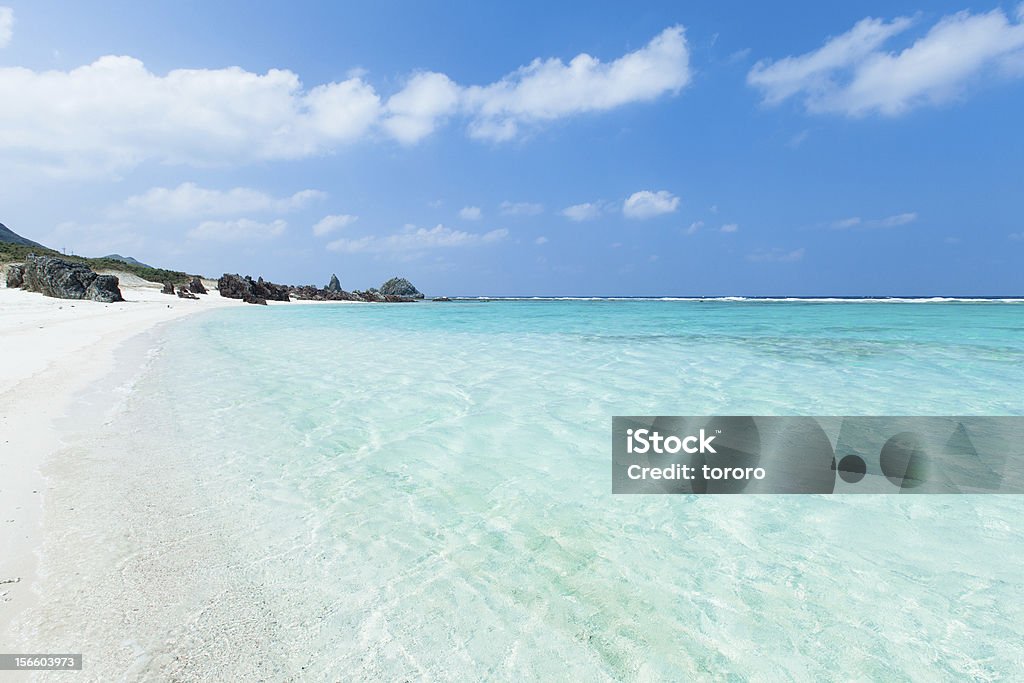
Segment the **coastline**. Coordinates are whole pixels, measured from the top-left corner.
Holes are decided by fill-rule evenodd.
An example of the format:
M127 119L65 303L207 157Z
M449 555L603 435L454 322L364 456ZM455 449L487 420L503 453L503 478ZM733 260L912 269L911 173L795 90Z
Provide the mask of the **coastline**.
M248 306L243 301L221 297L215 290L194 302L161 294L158 286L128 276L121 288L126 301L108 304L84 300L57 299L30 292L0 287L0 335L4 340L4 354L0 368L0 391L6 398L0 407L0 471L4 472L0 493L0 642L12 642L12 621L34 603L39 557L46 535L43 516L48 484L42 470L49 458L62 448L64 435L83 426L66 419L83 395L113 376L129 379L143 371L149 349L159 341L161 327L186 317L223 308ZM139 352L122 353L125 346L150 334ZM289 302L297 305L321 302Z

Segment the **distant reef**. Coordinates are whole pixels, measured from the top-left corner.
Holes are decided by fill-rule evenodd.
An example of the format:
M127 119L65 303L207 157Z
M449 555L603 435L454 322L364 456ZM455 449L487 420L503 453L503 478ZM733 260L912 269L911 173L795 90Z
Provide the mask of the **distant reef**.
M123 301L117 277L112 275L99 275L85 265L50 256L28 256L25 263L9 265L6 274L7 287L20 287L29 291L38 292L51 297L67 299L84 299L108 303Z

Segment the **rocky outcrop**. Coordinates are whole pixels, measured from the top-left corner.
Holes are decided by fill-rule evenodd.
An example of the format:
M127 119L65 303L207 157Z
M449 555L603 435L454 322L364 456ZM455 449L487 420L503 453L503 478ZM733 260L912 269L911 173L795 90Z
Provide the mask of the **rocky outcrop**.
M324 289L329 292L341 292L342 290L339 279L337 278L336 274L332 274L329 284Z
M393 295L384 295L378 290L372 288L366 291L358 291L348 292L344 290L332 291L326 288L321 289L311 285L289 287L289 292L294 299L320 301L346 301L392 303L413 302L417 300L413 298Z
M314 301L355 301L388 303L413 302L424 295L414 296L391 294L372 288L366 291L357 291L349 292L341 289L336 277L332 277L330 284L324 288L319 288L313 285L292 286L278 285L264 281L261 277L254 281L248 276L226 274L218 280L218 289L223 297L240 299L248 303L265 304L269 301L287 301L291 298ZM336 290L331 285L338 285Z
M84 298L95 301L109 303L124 301L119 288L119 280L116 276L110 275L97 275L96 277L87 288Z
M449 302L452 300L448 297L435 297L431 300L434 302Z
M289 288L289 294L293 297L300 300L325 301L358 301L359 299L352 293L341 290L333 290L326 288L319 288L312 285L304 285L302 286L293 286Z
M266 305L268 300L279 301L289 301L289 287L264 281L262 277L255 281L249 276L242 277L236 274L224 274L218 281L218 289L222 297L240 299L247 303Z
M170 282L164 283L161 293L170 295L174 295L175 291L174 284Z
M9 288L18 288L23 287L25 267L21 264L9 264L6 269L6 286Z
M187 286L183 285L178 287L177 295L179 298L186 299L198 300L199 297L194 294Z
M379 290L382 295L389 296L409 297L416 299L423 299L424 295L405 278L393 277L384 283Z
M110 275L98 275L85 265L54 257L29 255L24 268L23 288L56 298L75 299L87 299L107 303L124 301L119 289L118 277Z
M194 294L207 294L208 292L202 282L201 278L197 276L193 276L188 286L189 291Z

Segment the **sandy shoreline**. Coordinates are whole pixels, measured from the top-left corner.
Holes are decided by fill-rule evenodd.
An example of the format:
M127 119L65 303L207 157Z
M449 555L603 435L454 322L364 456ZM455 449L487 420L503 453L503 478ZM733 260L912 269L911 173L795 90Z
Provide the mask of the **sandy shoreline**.
M5 398L0 405L0 517L0 645L16 641L11 629L14 618L35 602L38 556L48 532L42 524L47 483L41 471L49 456L63 447L61 436L66 425L59 424L83 391L116 371L128 375L138 373L145 358L131 353L126 361L118 351L131 340L150 332L158 336L160 325L205 311L246 305L238 300L222 298L214 291L194 302L159 293L159 286L127 277L121 286L126 302L106 304L97 302L49 298L39 294L0 287L0 336L3 340L3 353L0 357L0 391Z

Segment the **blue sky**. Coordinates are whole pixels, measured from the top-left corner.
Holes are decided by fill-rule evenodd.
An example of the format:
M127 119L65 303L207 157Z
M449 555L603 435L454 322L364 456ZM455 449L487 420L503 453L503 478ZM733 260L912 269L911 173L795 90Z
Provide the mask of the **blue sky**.
M335 271L346 288L364 288L403 274L429 294L502 295L992 295L1024 293L1024 5L1013 3L789 3L784 7L742 3L367 3L361 7L328 3L70 3L0 2L0 222L35 240L91 256L118 251L157 265L217 275L225 271L259 274L277 281L324 284Z

